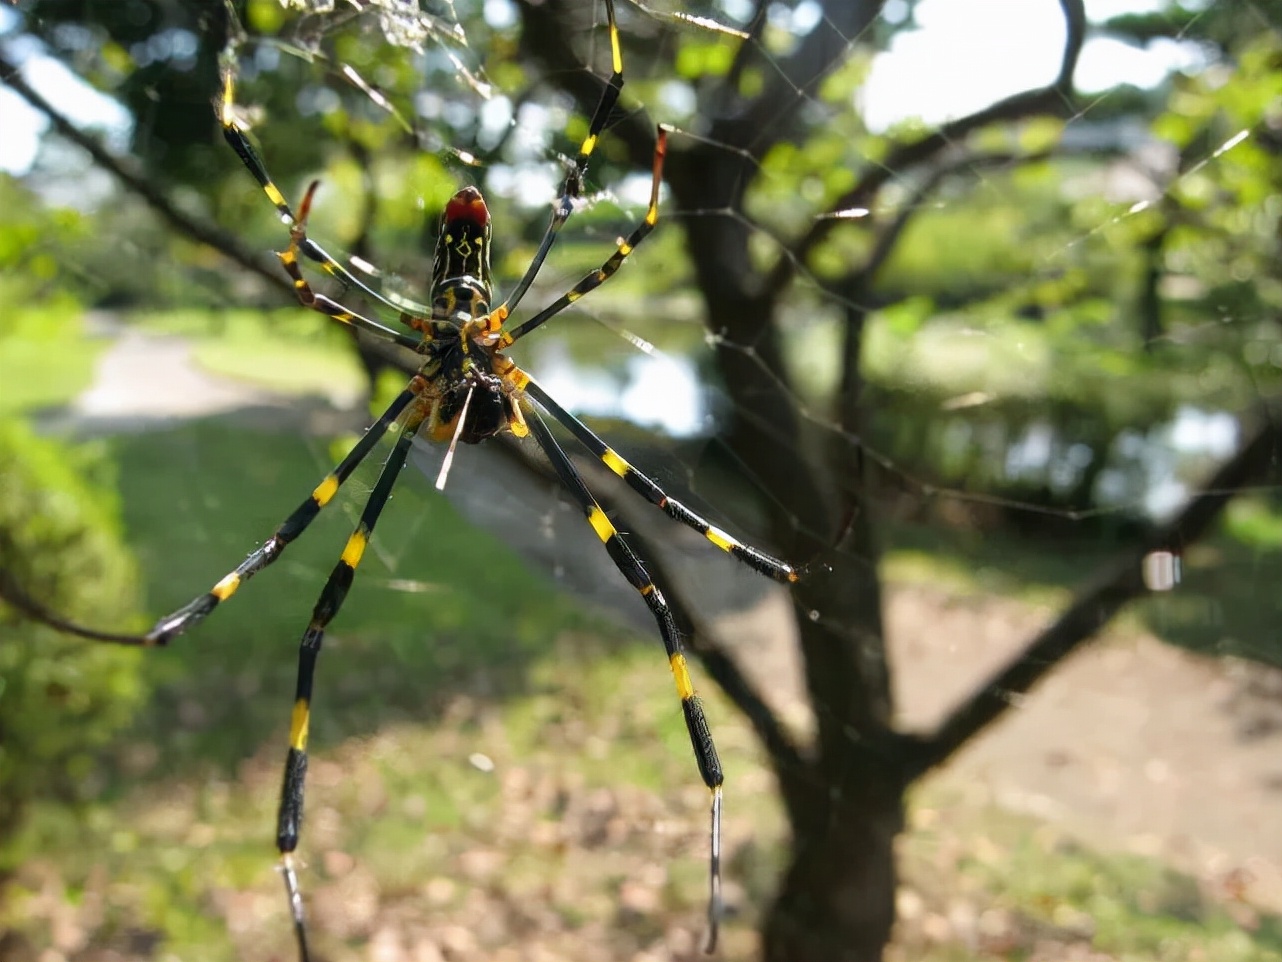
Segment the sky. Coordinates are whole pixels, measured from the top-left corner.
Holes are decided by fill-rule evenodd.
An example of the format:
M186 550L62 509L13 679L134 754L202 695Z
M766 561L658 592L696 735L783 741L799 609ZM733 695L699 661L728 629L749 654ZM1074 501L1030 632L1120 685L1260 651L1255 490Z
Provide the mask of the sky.
M897 34L888 51L875 59L859 100L866 123L876 132L909 117L917 117L933 126L970 113L1007 96L1054 81L1066 37L1059 0L992 0L978 3L961 0L922 0L916 11L920 29ZM1094 38L1085 43L1075 74L1077 88L1088 95L1126 82L1144 88L1157 84L1172 70L1197 66L1198 60L1195 46L1162 40L1141 49L1107 38ZM1161 9L1161 0L1085 0L1088 19L1095 23L1117 15Z
M1063 21L1058 0L922 0L917 9L919 29L897 35L889 51L876 57L859 101L869 126L876 131L914 115L933 125L963 115L1005 96L1049 82L1058 64L1064 41ZM1172 70L1196 65L1196 52L1191 45L1161 41L1143 50L1103 38L1087 41L1076 76L1080 90L1090 93L1124 82L1150 87ZM76 123L102 129L113 143L126 143L129 115L120 105L87 87L53 59L10 46L8 55L23 62L23 77ZM0 170L21 175L31 167L47 121L8 88L0 85ZM1160 8L1162 0L1085 0L1089 19L1098 20L1122 13ZM0 38L14 28L18 14L0 5Z

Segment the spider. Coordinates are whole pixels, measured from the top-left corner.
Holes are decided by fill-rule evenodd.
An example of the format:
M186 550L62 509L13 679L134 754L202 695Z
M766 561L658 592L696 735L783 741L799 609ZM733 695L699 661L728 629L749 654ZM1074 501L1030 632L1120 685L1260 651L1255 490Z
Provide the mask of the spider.
M307 235L306 222L319 181L310 183L295 213L271 178L262 159L235 118L233 72L225 72L220 117L225 137L289 227L289 247L277 254L301 304L340 323L413 350L422 359L417 373L356 445L257 549L204 594L159 621L143 636L93 632L44 613L30 602L21 605L56 627L95 639L147 646L164 645L195 627L253 576L277 560L333 499L343 484L390 430L397 437L360 517L321 593L300 642L297 681L277 822L276 841L300 958L310 960L301 891L293 858L301 833L314 672L328 625L340 610L379 518L417 434L449 445L438 483L441 487L457 443L475 444L506 431L533 438L623 576L644 599L662 637L701 778L711 793L707 952L715 948L721 911L720 848L723 772L704 711L692 685L680 634L668 605L627 536L617 531L544 421L547 414L642 497L757 572L785 584L799 580L799 569L734 538L664 491L656 481L635 468L502 352L611 277L656 225L668 126L657 126L649 204L644 219L602 265L545 308L510 329L505 324L531 286L581 192L590 157L624 86L622 56L612 0L605 0L613 68L531 264L506 299L494 307L490 263L492 220L480 190L470 185L461 189L446 203L435 248L429 307L415 312L364 284ZM300 255L349 288L397 313L404 332L362 315L312 288L301 270Z

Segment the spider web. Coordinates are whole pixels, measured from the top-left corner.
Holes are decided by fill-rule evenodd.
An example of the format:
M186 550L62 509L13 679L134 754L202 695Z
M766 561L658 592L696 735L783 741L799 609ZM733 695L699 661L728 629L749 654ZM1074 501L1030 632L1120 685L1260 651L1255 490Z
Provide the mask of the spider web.
M735 353L784 396L795 417L862 467L868 510L886 519L883 564L913 567L923 531L949 531L951 565L977 568L980 597L936 590L930 575L892 579L886 596L895 697L902 724L927 729L1052 618L1051 611L981 599L1012 575L981 545L989 533L1032 537L1046 551L1084 554L1080 581L1107 565L1107 549L1178 514L1209 473L1244 444L1272 390L1275 326L1248 304L1235 316L1226 297L1214 317L1194 311L1145 338L1108 328L1143 306L1141 262L1118 276L1096 312L1061 294L1138 238L1165 236L1160 221L1230 174L1235 152L1271 137L1266 116L1207 126L1201 143L1174 147L1160 118L1147 130L1119 116L1124 87L1079 94L1073 112L1046 111L978 137L963 125L968 114L1029 92L1017 85L924 123L907 117L870 131L859 118L892 95L874 85L887 65L867 52L909 18L942 16L937 8L890 7L850 36L815 5L762 6L766 27L754 33L747 8L622 9L627 88L618 125L640 116L673 124L675 149L736 153L752 183L744 207L662 207L669 236L728 219L747 232L753 267L767 274L786 264L792 285L779 312L786 367L773 369L764 343L704 328L690 273L649 247L625 270L650 274L641 311L612 304L609 284L516 353L574 411L624 426L620 449L701 511L756 543L775 544L767 514L782 511L792 528L811 526L722 437L737 416L785 449L789 439L757 409L740 408L719 376L718 354ZM1160 855L1213 889L1240 869L1255 844L1214 820L1189 815L1187 773L1210 769L1213 785L1230 776L1209 758L1217 750L1180 751L1189 730L1254 760L1271 683L1245 685L1239 661L1204 662L1160 649L1143 633L1074 662L1023 715L981 741L942 785L956 786L1104 846ZM614 513L720 628L718 639L780 716L802 732L829 708L805 687L793 621L830 617L822 603L807 611L655 518L582 457L578 462ZM513 490L510 454L497 448L465 454L450 495L470 519L500 534L572 591L622 613L641 632L653 631L648 612L626 585L601 576L594 538L546 479ZM875 256L877 243L910 247L934 224L944 237L933 249L947 261L967 239L959 218L1009 215L1013 195L1035 204L1049 169L1063 178L1058 225L1032 211L1010 225L1031 249L1010 271L1008 290L977 296L887 282L851 295L837 289L841 259ZM717 141L693 83L677 79L688 60L733 56L747 43L767 84L782 77L788 90L760 137L794 111L852 141L848 146ZM570 116L554 98L530 160L490 154L476 172L538 227L574 141L556 133ZM1197 598L1150 604L1144 620L1155 636L1206 652L1276 660L1261 644L1228 625L1211 594L1183 587ZM595 167L566 238L607 252L643 209L647 177ZM885 412L854 430L831 411L841 373L840 328L854 313L865 319L863 375ZM1155 351L1182 385L1119 416L1099 389L1055 375L1059 364L1086 378L1114 374L1142 394L1156 370L1123 359ZM488 137L519 139L530 104L494 110L506 94L473 81L480 69L459 71L459 83L502 118ZM1192 39L1210 6L1192 15L1171 42L1168 78L1182 68L1196 76L1206 54ZM824 76L812 76L792 57L812 33L830 31L842 50ZM1184 545L1172 541L1144 562L1151 586L1169 590L1184 574ZM554 256L531 299L537 306L571 285L580 271ZM824 168L844 165L885 185L874 193L843 192ZM929 164L895 162L895 146L933 135L943 139ZM867 551L841 529L803 532L843 553ZM905 941L932 941L930 925L945 909L927 904ZM1259 905L1278 884L1274 868L1248 869ZM605 56L598 10L585 57L600 73ZM1115 730L1129 724L1154 735L1128 751L1116 746ZM1264 587L1263 561L1247 554L1236 576ZM1170 260L1193 274L1200 255L1176 243ZM827 242L798 254L797 237L827 227ZM1189 691L1194 720L1173 704L1165 687ZM1191 694L1204 670L1218 677L1216 695ZM979 939L962 916L945 927L958 939ZM1190 556L1194 584L1219 565ZM1051 42L1042 84L1054 82L1056 44ZM439 461L425 451L418 464L431 479ZM929 885L915 878L906 891L930 898ZM1222 362L1239 372L1222 380L1210 372ZM485 154L469 144L455 154L470 161ZM1246 810L1268 803L1266 792L1244 802ZM897 416L916 424L887 429ZM662 429L639 435L628 424Z
M987 100L922 120L898 116L869 127L895 78L939 89L967 84L887 46L931 28L940 4L887 3L865 28L847 32L816 4L620 5L626 85L621 106L601 141L576 211L522 310L537 311L603 260L644 214L649 175L623 145L632 124L672 123L672 150L738 156L750 185L743 206L680 206L665 188L658 229L615 278L513 351L519 362L641 469L736 536L778 552L789 530L826 552L790 561L880 569L897 723L926 732L1058 614L1069 594L1170 519L1258 429L1277 391L1276 250L1260 239L1277 220L1276 198L1252 195L1245 179L1276 156L1277 107L1216 102L1262 53L1246 53L1208 79L1202 27L1229 4L1222 1L1170 12L1174 37L1164 77L1135 88L1080 89L1068 117L1031 116L964 131L955 122L1027 88L1007 85ZM1110 852L1142 853L1193 877L1203 900L1247 929L1282 911L1282 871L1264 858L1269 792L1276 788L1275 650L1267 624L1276 622L1276 479L1263 472L1228 515L1227 533L1201 547L1173 542L1150 554L1153 584L1169 588L1105 641L1071 660L926 786L911 823L938 847L909 857L900 901L902 951L958 942L996 952L1004 937L1020 940L1025 908L932 887L930 870L1011 856L1004 835L951 810L1031 814L1052 850L1068 836ZM425 301L434 213L459 183L480 183L494 213L498 288L510 290L533 251L595 96L571 95L608 75L609 47L600 5L573 18L569 42L581 59L556 68L520 46L521 14L505 5L291 0L290 20L267 39L249 16L226 54L269 168L279 156L292 188L321 173L313 234L381 293ZM575 460L623 530L636 535L799 742L835 707L806 689L798 624L839 618L836 600L805 608L646 507L578 451ZM533 460L497 442L460 451L445 490L454 509L523 556L562 590L651 637L654 625L637 595L603 564L598 541ZM705 326L706 304L682 238L728 223L747 233L750 270L790 282L775 316L783 367L774 366L766 331L749 338ZM425 491L438 476L442 449L423 444L398 491L359 587L381 603L449 606L447 587L415 566L443 511ZM821 480L876 519L874 541L861 542L847 513L817 517L787 500L726 435L737 420L794 455L798 472L820 458L856 473ZM759 157L751 140L718 140L714 112L737 106L703 98L749 46L740 92L782 82L782 106L762 123L761 138L800 114L801 144L784 137ZM286 559L275 603L307 606L333 561L330 546ZM859 316L864 422L854 427L835 409L843 372L842 331ZM331 136L291 169L290 144L273 143L272 120L292 101ZM729 356L785 400L796 436L771 423L724 379ZM235 495L206 485L205 439L178 440L192 480L173 510L204 500L235 511ZM374 483L375 463L355 477L322 542L342 537ZM318 473L334 461L325 432L348 421L312 403L308 456ZM822 30L840 50L822 78L806 74L793 54ZM770 819L730 830L742 863L759 856ZM1052 926L1052 945L1090 942L1076 916ZM246 469L289 492L307 482L259 463ZM896 146L941 137L928 162L903 160ZM259 195L253 241L281 245ZM862 288L851 288L843 266L881 256ZM1145 331L1146 292L1162 303L1162 328ZM637 944L680 956L681 934ZM1179 89L1166 107L1133 105L1167 86ZM874 176L885 182L869 199L853 188ZM1249 2L1265 34L1273 7ZM375 57L350 36L384 40ZM1039 83L1053 82L1061 38ZM825 236L802 251L798 239L821 229ZM387 674L413 642L398 640ZM1095 31L1108 14L1086 4ZM338 133L325 117L357 118ZM317 721L339 734L353 722Z

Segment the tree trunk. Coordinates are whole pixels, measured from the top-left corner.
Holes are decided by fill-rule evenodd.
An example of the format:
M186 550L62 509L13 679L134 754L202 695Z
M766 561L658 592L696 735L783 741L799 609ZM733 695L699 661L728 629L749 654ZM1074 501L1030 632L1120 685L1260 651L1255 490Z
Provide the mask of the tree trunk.
M763 958L769 962L879 962L893 927L897 876L894 855L894 839L902 827L902 805L898 779L887 771L876 772L870 767L865 785L851 775L859 769L853 766L843 785L814 780L805 792L788 789L794 837L791 859L763 928Z
M902 824L902 780L889 727L891 707L875 543L851 453L858 445L850 435L801 414L782 359L786 334L778 323L780 293L763 287L748 252L749 226L736 217L685 216L687 246L706 302L708 330L718 336L717 363L734 405L726 441L760 491L775 543L785 557L809 569L794 589L807 692L818 725L814 744L803 760L772 756L793 835L790 862L763 929L766 962L873 962L880 959L893 925L896 874L892 847ZM739 209L747 172L739 155L696 150L669 155L668 180L683 211ZM858 385L848 384L851 398L859 396ZM857 341L862 331L855 325L850 333Z

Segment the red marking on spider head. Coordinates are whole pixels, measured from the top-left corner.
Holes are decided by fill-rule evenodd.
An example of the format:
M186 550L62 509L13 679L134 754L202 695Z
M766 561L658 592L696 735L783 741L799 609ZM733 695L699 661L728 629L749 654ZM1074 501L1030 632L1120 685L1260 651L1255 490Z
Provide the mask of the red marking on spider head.
M457 192L446 205L444 216L445 222L468 221L482 227L486 226L489 222L489 211L480 192L475 186L468 186Z

